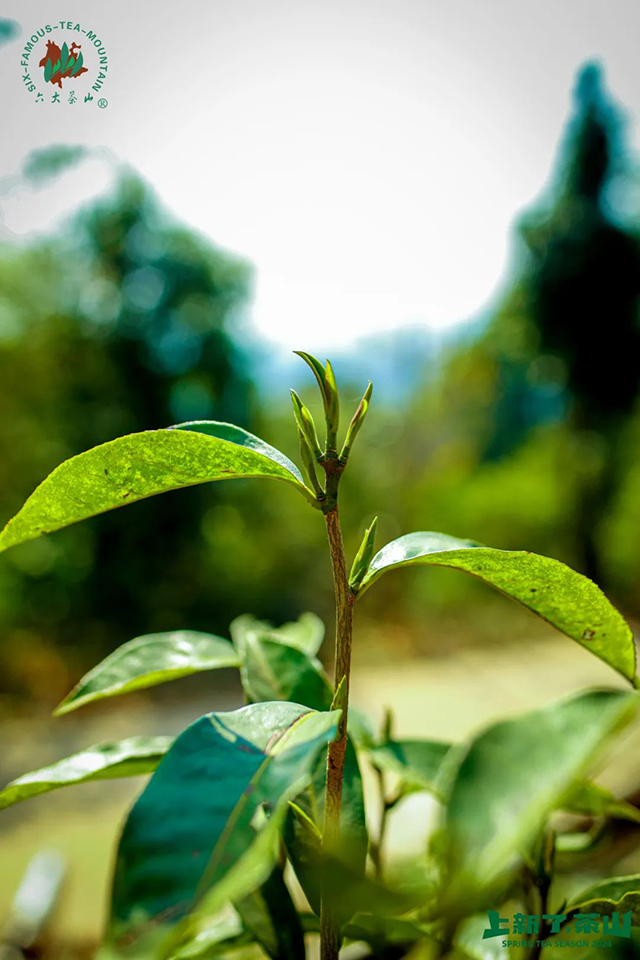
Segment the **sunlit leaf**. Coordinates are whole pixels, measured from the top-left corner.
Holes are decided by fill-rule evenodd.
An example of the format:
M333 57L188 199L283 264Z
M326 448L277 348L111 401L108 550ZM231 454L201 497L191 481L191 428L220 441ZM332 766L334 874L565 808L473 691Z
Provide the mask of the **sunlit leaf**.
M610 878L594 884L572 897L566 909L567 914L575 912L588 913L592 912L610 916L614 912L621 914L631 911L633 925L640 926L640 874Z
M560 808L568 812L594 817L602 817L612 819L621 819L640 823L640 810L626 801L618 798L607 789L596 783L586 781L575 785L570 789L560 802Z
M227 911L224 916L209 917L203 920L202 924L194 933L192 938L173 954L172 960L211 960L252 942L253 938L249 932L245 930L239 917L235 912Z
M473 898L482 889L489 898L495 882L500 881L514 869L539 835L548 816L576 779L580 779L591 764L608 736L630 720L637 710L637 695L612 691L593 691L552 705L543 709L492 725L477 737L460 756L448 789L449 797L444 816L444 828L451 874L448 896Z
M318 653L325 635L324 623L318 616L311 612L306 612L301 614L297 621L286 623L277 627L265 621L260 620L249 614L241 615L234 620L230 627L231 637L240 649L247 636L254 634L299 648L309 656L313 657Z
M0 793L0 810L26 799L47 793L60 788L93 780L135 776L151 773L155 770L174 740L169 737L132 737L121 741L96 745L39 770L26 774L9 783Z
M237 652L229 641L213 635L192 631L175 631L144 636L125 643L90 671L77 685L56 709L55 714L62 715L90 702L152 686L197 672L229 667L239 667L240 663Z
M363 581L360 594L387 570L412 565L433 565L453 568L473 575L525 606L607 663L633 683L636 669L635 648L631 631L625 620L593 582L558 561L523 551L507 551L489 548L442 534L427 532L413 532L389 543L376 554Z
M200 901L212 916L222 905L220 898L236 901L252 892L269 877L277 857L279 832L288 801L307 786L320 752L336 734L339 713L316 713L297 704L276 702L250 705L237 711L205 715L180 735L129 814L120 843L114 879L112 907L112 933L116 941L128 943L188 915ZM272 811L265 826L262 805Z
M128 435L96 447L64 462L42 482L0 534L0 551L76 522L166 491L211 481L247 478L263 478L284 481L313 501L313 496L304 486L300 473L285 456L245 431L229 425L205 422Z
M242 654L241 678L246 695L251 702L270 700L287 700L303 704L317 710L327 710L332 706L333 690L326 675L317 661L312 661L301 649L251 633L245 639Z

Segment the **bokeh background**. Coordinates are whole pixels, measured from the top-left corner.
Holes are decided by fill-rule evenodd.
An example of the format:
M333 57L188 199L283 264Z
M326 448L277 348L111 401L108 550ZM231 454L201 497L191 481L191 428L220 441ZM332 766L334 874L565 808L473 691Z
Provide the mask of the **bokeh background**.
M51 13L42 2L8 3L0 27L2 146L0 189L0 520L8 519L40 480L64 458L121 434L201 418L234 421L297 458L288 388L293 385L319 414L315 388L293 348L331 355L347 409L374 380L373 406L344 480L344 527L350 554L374 515L379 515L379 544L414 529L439 530L507 549L528 549L558 557L598 581L632 621L640 616L640 222L638 12L634 4L465 2L213 3L188 1L178 10L72 3L60 14L93 24L110 53L105 110L33 103L22 87L19 63L24 38ZM166 494L15 549L0 562L0 770L3 780L95 740L144 731L172 733L206 709L236 705L239 693L233 676L190 681L50 724L49 712L84 671L122 642L144 633L186 627L227 635L229 621L247 611L280 624L311 608L331 622L332 590L322 522L279 485L238 482ZM375 717L392 704L402 733L458 738L489 717L544 702L552 695L611 678L589 656L482 586L448 570L391 575L367 596L358 617L355 697ZM72 865L60 927L68 941L90 944L100 928L111 843L134 786L113 784L9 811L1 825L0 911L6 907L31 853L51 843ZM629 763L618 786L631 790L639 785Z

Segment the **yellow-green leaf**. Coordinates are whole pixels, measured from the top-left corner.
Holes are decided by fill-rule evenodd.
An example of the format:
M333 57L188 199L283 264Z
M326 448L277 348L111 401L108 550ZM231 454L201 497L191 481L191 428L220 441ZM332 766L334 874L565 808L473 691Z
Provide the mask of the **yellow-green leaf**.
M93 780L134 776L152 773L173 742L171 737L153 736L149 737L133 737L117 742L100 744L86 749L44 768L24 775L12 781L0 793L0 810L27 799L67 786Z
M193 631L174 631L143 636L125 643L85 675L56 709L54 715L62 715L90 702L153 686L197 672L228 667L240 667L240 660L231 642L217 636Z
M432 565L452 568L473 575L529 609L608 664L633 684L636 671L636 656L632 632L623 617L593 582L559 561L524 551L508 551L484 547L471 541L431 532L413 532L391 542L381 549L372 560L359 592L360 595L387 570L414 565Z
M0 534L0 551L79 521L166 491L211 481L248 478L263 478L283 481L294 487L308 499L315 502L313 495L305 486L297 468L281 453L247 432L231 425L205 421L128 435L93 448L62 463L42 482Z

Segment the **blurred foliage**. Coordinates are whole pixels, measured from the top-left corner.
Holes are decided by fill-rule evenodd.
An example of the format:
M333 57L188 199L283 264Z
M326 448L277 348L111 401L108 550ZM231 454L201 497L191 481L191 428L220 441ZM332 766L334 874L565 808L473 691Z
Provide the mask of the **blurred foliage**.
M63 235L16 249L5 247L0 258L0 403L4 412L0 482L4 492L3 510L11 510L62 458L124 433L203 416L249 424L254 400L243 357L229 335L229 326L248 295L250 271L246 264L210 247L203 239L167 220L150 190L128 173L121 178L114 193L78 216ZM231 618L234 609L219 610L222 599L206 588L215 574L215 560L201 535L202 517L221 500L213 490L199 488L189 496L168 496L158 507L146 503L126 519L114 513L97 520L88 531L77 528L17 554L3 566L0 590L5 655L30 686L56 684L43 648L60 643L102 650L155 622L158 627ZM69 160L56 148L50 156L54 169ZM44 170L43 156L28 164Z
M528 549L558 557L596 578L630 613L640 612L640 412L637 404L639 369L640 228L630 209L635 170L624 148L622 115L607 96L599 70L589 64L578 77L574 109L551 182L540 201L520 219L514 270L487 322L466 330L439 353L416 337L410 372L395 370L396 388L374 384L373 408L343 482L343 513L347 549L352 555L373 515L380 514L378 545L411 529L441 530L503 548ZM0 482L3 517L9 517L38 482L62 459L119 434L202 417L233 421L254 431L298 461L299 452L286 388L296 386L317 416L311 381L301 365L298 382L268 384L259 348L244 336L243 311L252 287L250 267L169 218L148 186L127 172L112 193L78 214L54 236L0 249ZM171 493L11 551L0 569L0 663L5 687L54 701L91 662L134 634L185 627L226 633L228 622L245 610L281 623L310 608L326 617L332 598L323 527L315 514L274 483L268 493L249 482ZM473 582L446 570L393 575L363 602L359 617L363 651L392 644L398 655L482 641L506 642L537 633L540 627ZM336 363L346 421L366 385L367 351ZM73 147L59 146L29 158L23 171L36 185L82 157ZM378 336L370 345L376 370L386 346Z

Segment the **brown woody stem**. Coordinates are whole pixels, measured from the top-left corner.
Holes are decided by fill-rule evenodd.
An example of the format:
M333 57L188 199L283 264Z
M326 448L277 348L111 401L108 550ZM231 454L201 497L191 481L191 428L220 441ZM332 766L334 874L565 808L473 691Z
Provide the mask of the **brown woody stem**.
M351 655L353 604L355 597L349 586L342 536L337 504L337 485L339 477L339 467L333 477L330 465L327 471L327 491L335 495L336 503L325 515L332 563L336 605L335 678L335 689L343 680L342 714L339 722L337 739L329 745L327 756L327 769L323 839L323 849L330 855L338 851L340 835L340 815L347 730L348 697ZM321 960L338 960L340 937L339 923L323 879L320 926Z

